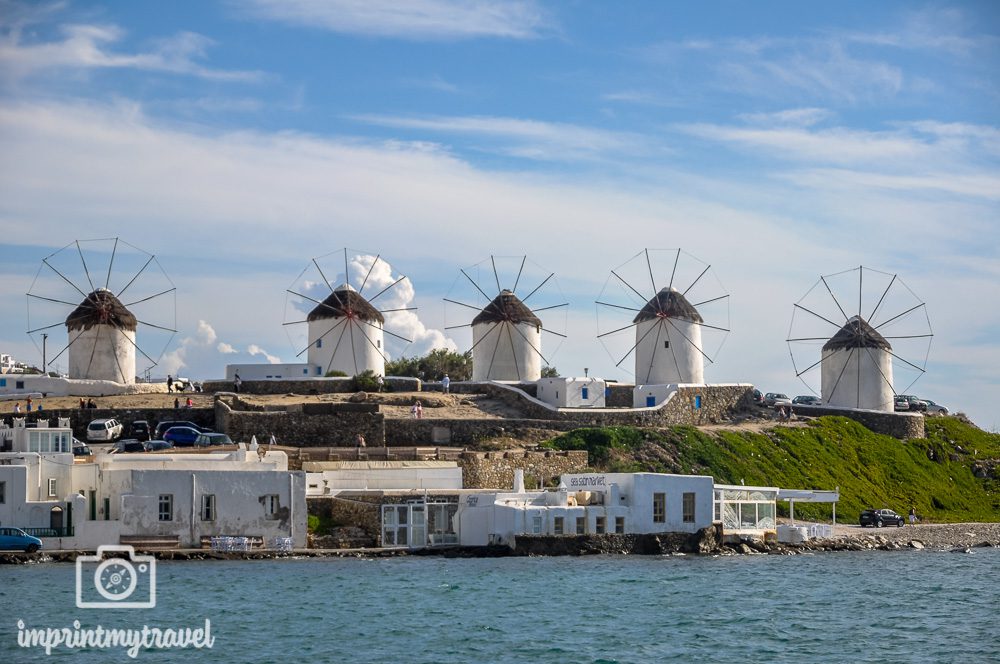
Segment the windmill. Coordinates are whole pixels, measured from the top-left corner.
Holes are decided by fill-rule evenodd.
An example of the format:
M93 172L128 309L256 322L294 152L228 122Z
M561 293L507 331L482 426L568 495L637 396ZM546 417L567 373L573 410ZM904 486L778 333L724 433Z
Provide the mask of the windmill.
M112 381L124 384L135 383L137 371L137 355L142 358L144 374L156 365L176 332L176 288L154 255L116 237L91 240L76 240L43 259L27 294L29 333L37 348L41 336L44 372L64 355L68 354L68 374L71 379ZM51 359L47 357L46 342L56 329L66 329L66 343Z
M818 382L819 392L824 403L831 406L888 411L894 410L895 384L906 384L905 393L925 371L933 334L925 304L897 275L859 266L842 272L822 276L794 306L787 342L796 374L810 390L817 394L816 366L820 367Z
M618 367L622 369L628 358L633 357L634 378L637 384L654 385L687 383L704 384L704 362L713 363L730 330L729 297L709 265L679 249L645 249L612 270L597 300L598 338Z
M304 328L306 339L299 339L297 357L307 354L308 372L317 377L337 372L347 375L357 375L370 370L376 375L384 375L386 362L393 356L399 356L411 340L390 330L394 316L417 310L406 306L413 294L407 277L393 275L390 265L379 256L344 248L312 259L286 291L285 326L289 330ZM374 303L379 299L386 308L380 310Z
M446 331L471 327L472 377L473 381L537 381L541 376L542 364L551 365L543 350L543 332L565 340L566 333L551 328L565 329L565 314L568 303L564 302L554 274L544 270L523 256L510 257L493 256L475 265L461 270L445 302ZM466 322L471 312L475 312L471 322ZM539 315L548 312L545 323ZM561 309L563 316L555 316Z

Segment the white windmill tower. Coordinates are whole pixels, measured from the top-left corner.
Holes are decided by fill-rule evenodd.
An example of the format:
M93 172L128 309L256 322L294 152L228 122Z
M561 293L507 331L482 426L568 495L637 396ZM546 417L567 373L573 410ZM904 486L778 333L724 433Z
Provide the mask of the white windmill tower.
M160 348L157 358L163 353L176 331L176 289L154 256L118 238L75 241L44 259L27 294L30 325L36 323L28 332L36 342L41 336L44 368L55 365L64 352L68 354L68 374L70 379L111 381L122 384L134 384L137 374L137 353L146 360L144 371L148 371L159 362L139 345L136 332L142 327L143 344L150 348ZM46 356L49 331L64 326L68 334L66 346L50 359Z
M385 362L403 351L399 343L408 344L410 340L387 329L386 314L393 312L416 311L409 307L396 307L379 310L372 302L384 296L386 301L400 298L393 290L406 280L405 276L393 276L389 265L379 256L356 251L351 258L346 248L311 260L287 292L286 316L297 319L285 322L286 327L306 323L307 345L298 355L306 353L310 373L314 376L323 376L332 372L352 376L370 371L376 375L385 375ZM366 298L363 294L366 288L380 288L374 295ZM331 265L343 256L343 273L338 273L339 266ZM387 337L400 348L386 348ZM327 277L327 273L336 275L333 283ZM298 320L303 312L307 312L304 320Z
M67 318L65 323L69 337L73 340L68 352L69 374L71 379L108 380L127 384L135 382L135 338L138 322L136 318L110 290L99 288L89 294Z
M901 374L908 381L907 390L925 370L932 332L924 303L895 275L861 267L822 277L794 307L788 342L796 373L815 393L815 387L808 380L813 369L820 365L819 392L823 403L829 406L890 412L894 410L896 378ZM857 298L857 311L848 313L842 305ZM814 357L812 348L822 343L819 360L806 365ZM924 359L912 361L906 357L915 358L922 354ZM825 336L832 328L837 329L832 336Z
M488 265L486 261L460 271L462 277L452 290L463 294L444 299L446 303L478 311L471 323L447 326L448 330L472 327L472 381L513 381L524 382L537 381L541 376L543 364L548 365L549 361L543 354L543 333L548 333L564 339L566 335L551 329L553 321L548 326L537 314L567 307L569 303L545 304L561 298L552 272L540 280L537 286L522 297L516 293L523 277L535 278L525 274L526 265L533 273L536 266L529 263L526 256L512 257L491 256ZM533 297L543 304L533 310L526 303ZM512 284L509 288L501 285L502 280ZM496 287L495 295L489 294L494 283ZM471 271L479 280L469 275ZM461 314L449 316L456 319Z
M598 337L620 367L634 352L634 374L636 383L646 385L704 384L704 364L712 361L729 331L729 297L709 266L679 249L665 250L645 249L612 271L597 301ZM635 312L630 324L621 325L623 312ZM630 346L623 354L624 345Z

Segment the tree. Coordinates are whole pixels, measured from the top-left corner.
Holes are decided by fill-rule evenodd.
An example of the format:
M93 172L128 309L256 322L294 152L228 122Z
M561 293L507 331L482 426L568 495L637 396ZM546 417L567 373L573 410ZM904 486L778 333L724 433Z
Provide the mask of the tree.
M540 376L543 378L554 378L559 376L557 368L553 366L543 366L541 370Z
M439 380L447 373L452 380L459 381L470 380L472 375L472 359L471 352L458 353L444 349L434 349L423 357L411 358L405 357L386 363L385 369L387 375L417 377L422 379L435 381Z

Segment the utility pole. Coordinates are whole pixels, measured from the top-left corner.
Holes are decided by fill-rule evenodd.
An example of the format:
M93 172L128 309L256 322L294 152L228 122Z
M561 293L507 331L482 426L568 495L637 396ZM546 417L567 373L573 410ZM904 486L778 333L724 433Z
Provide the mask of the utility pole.
M43 365L42 369L43 375L47 375L47 369L46 346L48 334L44 333L42 334L43 342Z

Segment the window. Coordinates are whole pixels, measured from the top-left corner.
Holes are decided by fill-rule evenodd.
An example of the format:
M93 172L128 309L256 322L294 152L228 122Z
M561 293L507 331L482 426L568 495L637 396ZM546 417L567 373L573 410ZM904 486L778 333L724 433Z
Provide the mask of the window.
M685 492L683 495L683 522L688 523L695 523L695 492Z
M615 519L615 532L621 534L625 533L625 517L621 516L617 516Z
M669 340L665 340L664 343L664 348L669 348Z
M5 378L0 378L0 387L6 387L7 382Z
M201 521L214 521L216 512L215 507L215 495L212 494L202 495L201 506Z
M53 497L57 496L57 478L48 478L48 493L49 497Z
M159 494L158 509L158 521L173 521L173 494Z
M280 508L279 498L278 494L264 495L262 499L266 516L270 518L277 518L277 514Z
M542 531L542 516L533 516L532 519L532 533L536 534L540 534Z
M582 387L581 390L581 397L584 401L588 400L588 395L589 395L587 387Z
M322 348L322 338L320 338L316 340L316 342L315 346L317 349Z
M564 534L564 517L558 516L554 518L554 535L560 535Z
M6 482L0 482L0 504L5 504Z
M596 519L596 525L595 532L598 534L602 534L606 532L606 518L603 516L597 516Z
M653 523L665 523L665 507L666 509L665 493L653 493Z
M19 381L15 381L15 389L20 390L26 389L24 387L24 381L22 380L17 380Z
M586 522L585 517L579 515L576 519L576 533L580 535L585 534L586 526Z

